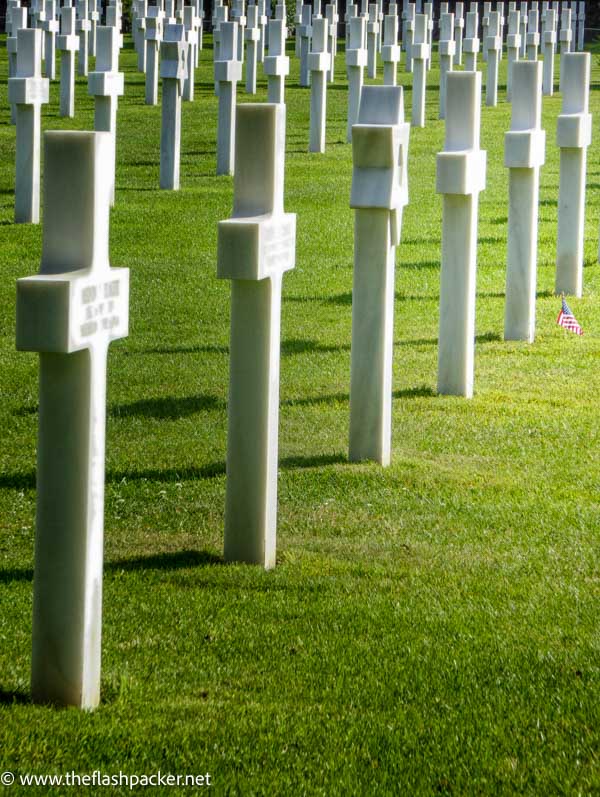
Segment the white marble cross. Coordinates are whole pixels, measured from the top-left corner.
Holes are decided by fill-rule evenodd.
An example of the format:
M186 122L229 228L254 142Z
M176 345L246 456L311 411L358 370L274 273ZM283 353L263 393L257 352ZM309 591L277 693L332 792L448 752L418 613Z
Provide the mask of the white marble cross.
M264 61L264 70L268 80L267 94L269 103L284 103L284 97L285 77L289 74L290 60L285 53L285 42L286 24L284 20L275 19L269 21L269 42L268 53Z
M91 6L89 12L90 26L90 33L89 52L90 56L95 57L96 55L96 29L101 21L100 17L101 17L100 11L101 5L99 7L100 0L91 0Z
M456 2L454 21L454 38L456 46L453 66L462 66L463 50L463 40L465 23L464 12L464 2Z
M521 43L520 58L525 60L526 56L527 31L528 27L528 6L526 1L520 3L520 27Z
M585 0L580 0L578 6L578 26L577 47L578 51L583 51L584 47L585 35Z
M133 21L135 46L137 53L137 67L138 71L145 74L146 70L146 45L145 41L146 21L148 14L148 4L147 0L137 0L137 12Z
M55 80L56 76L56 67L55 50L56 36L59 30L59 23L56 17L56 5L55 0L45 0L45 19L43 23L44 37L44 74L51 80Z
M232 280L231 307L230 377L228 409L227 474L224 553L226 560L260 564L266 568L275 567L276 551L278 432L281 293L283 273L295 266L296 215L284 212L283 199L285 147L285 104L245 104L238 107L236 123L236 158L234 184L234 202L232 218L219 223L217 277Z
M351 461L370 459L384 465L389 465L391 454L391 422L395 251L400 239L403 207L408 203L408 188L407 169L410 126L404 122L403 88L389 86L364 86L362 93L358 125L354 126L352 135L353 171L350 206L355 209L354 257L352 317L349 457Z
M59 116L73 117L75 112L74 104L75 100L75 53L79 48L79 39L75 32L75 9L71 7L62 7L61 12L61 32L57 39L57 48L61 53L60 103Z
M507 46L508 61L507 68L507 98L509 102L512 96L513 64L519 60L520 56L521 39L520 32L520 11L516 10L510 10L509 15Z
M70 131L45 133L43 247L40 274L17 281L17 350L40 352L40 378L32 670L32 697L34 702L72 705L91 710L98 705L100 694L106 386L107 349L111 341L128 335L129 270L109 268L109 182L105 164L110 144L108 134Z
M559 37L560 45L560 70L559 89L561 93L564 93L563 82L563 65L562 60L564 55L570 53L572 49L571 13L571 9L563 6L561 17L561 25Z
M383 81L384 85L393 86L397 85L397 66L401 57L401 50L398 41L398 31L399 23L397 15L386 15L384 19L384 39L381 53L384 66L384 76Z
M414 28L414 37L411 47L411 55L413 62L413 83L411 124L415 127L425 127L425 107L427 74L426 63L429 57L429 46L427 42L427 19L426 15L416 14Z
M233 174L234 163L236 102L237 83L242 77L242 65L237 59L238 52L237 43L238 26L236 22L223 22L220 26L221 41L220 48L220 60L215 63L215 76L219 85L219 104L217 138L217 175L226 174Z
M228 6L219 5L215 8L216 20L216 25L214 21L215 17L213 17L213 65L222 60L220 52L220 47L221 35L220 30L222 23L227 22L229 17L228 16L229 11ZM215 87L215 93L218 97L219 87L219 82L215 75L214 79Z
M362 16L350 17L349 34L346 50L346 63L348 79L348 104L347 127L347 141L350 142L352 137L352 127L358 120L360 101L363 84L364 69L367 62L367 52L363 47L366 23Z
M327 44L328 34L328 24L326 18L320 17L313 20L312 49L308 57L308 66L311 76L310 124L309 145L309 151L323 153L326 145L326 102L327 74L330 57Z
M528 13L527 42L527 60L533 61L537 60L540 41L540 35L538 30L539 22L539 15L537 7L530 9Z
M446 77L447 73L453 70L453 66L456 47L453 37L454 33L454 15L450 13L441 14L440 21L440 30L439 49L440 71L439 112L439 118L444 120L446 109Z
M15 223L39 223L40 144L41 104L49 102L49 79L41 77L42 30L21 28L17 33L18 47L16 75L8 80L8 101L16 107L16 146Z
M245 31L247 24L247 19L244 6L244 0L239 0L234 6L233 21L236 21L238 25L238 36L237 34L238 47L237 60L242 64L244 63L245 53ZM276 15L279 8L279 14L282 8L285 12L285 6L277 6L276 11Z
M182 19L185 31L187 46L187 63L186 76L182 96L183 100L190 101L194 101L195 85L195 70L196 66L198 41L197 22L194 6L184 6L183 10Z
M409 3L405 11L403 11L403 37L402 41L406 53L405 64L405 71L409 73L413 73L412 45L414 40L415 22L416 15L414 3Z
M500 36L500 16L498 12L490 12L488 26L488 35L486 39L487 61L486 100L486 105L494 107L497 106L498 98L498 77L500 53L502 46L502 40Z
M337 29L339 20L339 16L337 12L337 7L335 3L328 3L325 8L326 12L326 19L328 23L328 46L329 60L328 81L333 83L335 75L335 57L337 53Z
M367 26L367 76L371 79L376 78L377 68L377 38L379 31L379 23L377 19L378 13L377 6L374 2L369 5L369 14Z
M478 203L479 192L485 188L486 152L480 149L481 72L452 72L447 75L447 105L445 147L437 156L436 190L443 195L442 250L438 363L438 393L457 395L470 398L473 393L476 275Z
M160 167L160 189L179 190L181 125L181 95L186 75L187 59L187 45L185 41L185 31L183 25L166 25L161 48L160 72L163 88L161 122Z
M109 161L107 165L107 170L110 175L110 203L114 206L115 196L116 158L116 137L118 97L124 94L124 74L119 71L119 60L118 31L112 26L103 27L98 26L96 31L97 43L96 70L89 73L88 82L88 93L95 98L94 130L109 133L111 144Z
M545 159L545 132L541 128L542 96L542 65L538 60L515 62L513 69L513 94L511 128L505 138L505 166L509 168L509 212L504 339L533 342L535 335L535 317L539 190L539 173Z
M301 17L302 21L299 27L300 43L300 87L310 87L310 73L308 65L308 57L310 49L310 41L313 35L312 24L312 10L310 5L306 4L302 6Z
M560 172L558 210L558 229L555 292L581 297L583 288L583 272L586 174L587 149L591 142L592 128L592 118L589 111L590 69L591 53L568 53L563 56L561 64L563 92L562 110L557 123L557 144L560 149Z
M158 100L159 57L160 47L162 39L163 24L164 14L160 8L156 6L149 6L146 21L145 35L146 57L145 98L145 103L151 105L158 105Z
M554 92L554 60L556 48L556 18L554 9L549 8L546 12L546 23L543 35L543 51L544 55L543 62L543 94L546 96L552 96Z
M258 7L253 4L248 6L247 11L247 26L245 30L246 47L247 51L246 58L246 83L245 88L247 93L256 94L257 65L258 61L258 47L260 36L260 30L258 22Z
M489 17L492 10L492 2L484 2L483 6L482 27L482 41L483 39L482 58L486 63L488 58L487 49L487 40L489 33Z
M6 39L9 62L9 79L17 75L18 30L27 28L27 8L23 8L15 6L11 10L10 17L11 35ZM11 103L11 124L16 124L16 106Z
M463 49L465 56L465 71L476 71L477 67L477 59L480 49L480 40L478 36L479 19L478 12L470 10L466 16L465 37L463 43Z
M77 0L77 9L76 30L79 40L78 63L78 74L81 76L88 76L89 36L91 25L88 15L88 0Z

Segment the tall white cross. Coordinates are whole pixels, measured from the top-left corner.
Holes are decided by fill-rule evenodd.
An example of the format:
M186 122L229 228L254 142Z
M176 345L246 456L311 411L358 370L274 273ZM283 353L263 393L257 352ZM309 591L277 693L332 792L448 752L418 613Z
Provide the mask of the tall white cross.
M395 253L400 240L403 207L408 203L407 163L410 126L404 122L403 88L388 86L364 86L362 93L358 124L354 126L352 135L353 171L350 206L355 209L354 258L352 316L349 457L351 461L370 459L385 465L389 465L391 453L391 420Z
M118 31L113 27L105 27L97 26L97 47L96 70L90 73L88 79L88 93L95 97L94 129L98 131L109 132L111 137L111 150L108 168L111 175L111 187L110 202L114 205L115 197L116 157L116 134L118 99L124 92L124 74L118 71L119 67Z
M61 53L60 101L59 112L60 116L73 117L75 112L75 53L79 47L79 39L75 32L75 9L71 7L62 7L61 12L61 32L57 39L57 48Z
M557 121L557 144L560 149L560 166L558 212L558 227L555 288L556 293L572 294L578 297L582 296L583 284L584 235L587 149L591 142L592 130L592 118L589 111L590 69L591 55L587 53L565 53L561 62L563 93L562 111Z
M237 109L233 216L219 223L217 277L232 280L231 307L230 377L228 409L227 475L225 522L225 556L227 560L260 564L267 568L275 567L276 550L278 429L281 295L282 275L295 266L296 215L284 212L283 199L285 147L285 104L243 104Z
M358 121L361 94L363 86L364 71L367 61L367 53L363 46L366 22L362 16L355 16L350 18L349 33L346 50L346 62L348 78L348 103L347 126L347 141L351 142L353 125Z
M438 393L457 395L470 398L473 393L476 275L477 229L479 192L485 188L486 152L480 149L481 72L452 72L447 75L447 107L444 151L437 155L436 191L443 196L442 249L438 362Z
M328 23L325 18L321 17L313 20L312 48L308 58L308 66L311 76L310 123L309 152L325 152L326 142L326 105L327 73L329 66L330 56L327 43L328 35Z
M522 340L533 342L535 334L535 318L539 185L539 173L545 159L545 132L541 128L542 96L542 65L538 60L517 62L513 67L513 95L511 129L505 136L505 166L509 168L509 201L505 323L504 340Z
M41 104L49 101L49 79L41 77L42 30L22 28L17 32L18 48L16 76L8 79L8 91L9 101L16 106L16 150L15 223L39 223L40 144L40 130Z
M162 80L163 90L161 116L160 173L160 188L175 190L179 189L181 128L181 96L186 74L187 60L187 47L183 25L166 25L164 39L161 44L161 54L160 73Z
M220 60L215 63L215 74L219 87L219 104L217 138L217 174L233 174L234 165L236 100L237 84L242 75L242 65L237 59L238 52L237 43L238 26L236 22L223 22L220 26Z
M17 280L17 349L40 352L40 379L32 671L32 700L91 709L98 705L100 693L106 390L107 349L111 341L128 335L129 270L109 268L109 181L105 165L110 143L108 134L70 131L45 133L43 253L39 275Z
M285 41L286 29L284 20L277 19L269 21L269 42L268 53L264 61L264 70L268 80L268 103L284 103L284 95L285 77L289 74L290 60L285 53Z

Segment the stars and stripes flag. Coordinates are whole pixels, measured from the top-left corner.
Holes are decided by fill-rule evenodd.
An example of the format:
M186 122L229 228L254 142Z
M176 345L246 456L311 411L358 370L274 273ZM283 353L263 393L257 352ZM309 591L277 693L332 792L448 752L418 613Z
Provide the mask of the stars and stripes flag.
M562 306L557 319L557 324L572 332L576 333L578 335L583 335L583 331L566 302L564 296L562 298Z

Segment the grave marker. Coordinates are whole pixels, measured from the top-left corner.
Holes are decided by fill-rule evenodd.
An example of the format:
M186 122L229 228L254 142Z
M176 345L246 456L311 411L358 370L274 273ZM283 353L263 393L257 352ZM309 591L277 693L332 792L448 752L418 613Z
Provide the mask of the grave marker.
M509 13L509 24L507 42L508 61L507 68L507 98L510 102L512 95L513 67L520 57L521 37L519 32L520 30L520 11L512 9Z
M587 148L591 144L592 118L589 113L590 53L568 53L563 56L562 63L564 89L562 111L557 124L557 144L560 149L560 172L558 210L558 231L555 290L557 294L571 294L578 297L582 295L583 275L586 170Z
M8 92L9 102L16 107L15 223L39 223L40 142L41 104L49 101L49 79L41 77L42 30L21 28L17 33L18 45L16 75L8 79Z
M572 46L571 15L571 10L563 6L561 18L561 27L559 36L560 44L560 68L559 89L561 93L564 93L563 84L563 74L564 70L563 65L563 56L571 52Z
M108 253L109 225L109 183L105 166L110 137L103 133L64 131L45 133L43 247L40 274L17 280L16 349L40 352L40 378L32 669L31 689L33 702L78 706L91 710L99 704L101 649L105 436L107 350L110 342L128 335L129 269L110 269Z
M477 58L480 48L480 41L477 34L479 25L477 11L469 11L466 16L465 38L463 44L463 49L465 56L465 71L476 71L477 67Z
M397 65L400 60L400 47L397 43L398 39L398 19L396 15L385 15L384 22L384 43L382 49L382 59L384 66L384 73L383 84L389 86L395 86L397 83Z
M415 24L416 16L414 3L408 3L406 11L403 11L403 16L405 28L403 35L403 43L406 52L405 67L405 71L409 73L413 73L413 56L412 49L414 38Z
M232 174L234 166L235 127L237 82L242 78L242 65L237 59L237 36L238 30L236 22L223 22L220 27L221 35L220 61L215 62L215 75L219 84L219 107L217 141L217 174Z
M78 63L78 74L81 76L88 76L88 70L89 36L91 25L88 16L88 0L77 0L77 11L76 30L79 40Z
M59 23L56 17L56 7L55 0L45 0L45 21L43 22L45 59L44 60L44 75L51 80L56 80L55 38L59 30Z
M198 41L197 27L194 6L184 6L182 16L187 46L187 58L186 77L183 90L182 99L186 101L193 101L195 89L195 70Z
M427 77L426 62L429 56L427 41L427 16L420 14L415 15L414 38L411 48L411 53L413 61L412 117L411 122L412 126L425 127L425 115L426 81Z
M487 106L496 106L498 98L498 83L499 53L502 48L502 41L499 34L499 16L498 12L490 12L488 26L488 35L486 40L487 58L486 103Z
M443 195L442 250L438 363L438 393L471 397L473 392L477 230L479 192L485 188L486 153L480 149L481 72L452 72L447 75L447 106L445 148L437 157L437 171L436 190Z
M300 36L300 87L306 87L310 86L310 73L308 65L308 58L310 46L310 40L312 36L312 10L310 5L302 5L302 21L299 28Z
M347 128L347 142L352 141L352 127L358 120L361 95L363 84L364 69L367 61L367 53L363 47L366 23L364 17L352 17L350 21L350 29L346 52L346 61L348 80L348 105Z
M79 41L75 31L75 9L71 7L62 7L61 12L61 33L57 39L57 48L61 53L60 103L59 116L73 117L75 96L74 88L75 82L75 53L79 48Z
M540 36L538 30L539 20L537 6L529 10L528 18L527 37L527 60L532 61L536 61L538 57L538 52L540 41Z
M119 62L118 31L113 27L107 27L97 26L97 45L96 70L89 74L88 83L88 93L95 98L94 130L110 133L109 155L106 169L110 177L110 204L114 206L115 198L116 156L116 136L118 97L124 94L124 74L119 71Z
M556 19L554 9L548 9L546 13L546 28L543 35L544 56L543 63L543 94L547 96L552 96L554 92L554 61L556 46Z
M311 73L310 131L309 152L325 152L326 140L326 102L327 74L330 57L327 46L328 32L328 24L326 19L320 17L313 20L312 50L309 55L308 60L309 69Z
M463 39L464 25L464 2L457 2L455 7L454 28L455 52L453 66L462 66Z
M266 568L274 568L276 553L278 430L281 293L283 273L295 266L296 215L284 212L283 197L285 145L285 104L247 104L239 106L236 121L236 154L233 217L219 223L217 277L232 280L231 307L230 375L228 410L227 473L224 552L226 560L260 564Z
M247 53L246 64L246 92L252 94L256 94L257 60L258 62L258 43L260 36L260 30L258 24L258 9L256 5L249 5L247 9L247 25L245 33Z
M285 21L280 19L269 20L269 45L268 54L265 58L264 65L264 70L268 78L268 103L284 103L284 96L285 78L289 73L289 58L285 53Z
M27 8L13 7L10 14L11 30L11 34L7 39L7 45L9 64L9 79L16 76L17 70L18 31L27 28ZM11 102L11 124L16 124L16 106Z
M160 155L160 189L179 190L180 164L181 116L181 96L186 74L187 57L184 26L168 24L165 29L164 39L161 44L161 55L160 72L163 87L162 100Z
M145 103L151 105L158 105L158 98L159 56L162 39L163 23L164 14L160 8L156 6L149 6L146 21L145 39L146 49L145 101Z
M337 50L337 28L339 20L335 4L331 3L326 5L326 18L328 25L328 48L329 58L328 81L333 83L335 74L335 58Z
M578 40L577 49L582 52L584 48L585 36L585 0L580 0L578 7Z
M384 465L389 465L391 452L391 421L395 251L400 241L403 208L408 202L407 164L410 126L404 123L403 87L379 86L365 86L362 93L358 125L354 126L352 137L353 157L353 172L350 205L355 211L350 404L349 460L354 461L369 459Z
M505 136L505 165L509 170L509 204L505 318L504 339L533 342L535 334L535 315L539 192L539 173L545 159L545 132L541 128L542 94L542 64L537 61L520 61L513 66L513 95L511 129Z
M454 15L446 13L441 15L440 20L440 32L439 49L440 71L439 110L439 118L444 120L446 107L446 76L448 72L452 71L455 53L455 43L453 39L454 29Z
M520 28L521 42L520 59L524 60L526 57L527 31L528 27L528 9L527 2L520 2Z
M367 74L370 79L376 78L377 68L377 39L379 28L379 24L377 20L377 6L374 2L369 5L369 20L367 26Z

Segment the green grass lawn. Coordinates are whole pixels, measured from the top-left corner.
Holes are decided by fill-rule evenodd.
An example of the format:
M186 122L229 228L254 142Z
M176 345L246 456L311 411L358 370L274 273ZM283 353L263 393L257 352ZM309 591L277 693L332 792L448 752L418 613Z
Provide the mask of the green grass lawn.
M0 42L0 459L0 769L21 773L208 773L219 794L600 794L600 429L600 266L596 265L600 214L600 147L597 136L589 151L584 296L570 303L586 334L580 339L555 325L561 302L553 296L558 186L558 153L554 142L561 95L543 99L548 158L541 177L537 337L533 345L502 341L508 204L503 148L511 110L505 99L506 58L502 63L500 105L482 110L482 147L488 151L487 187L480 200L476 327L475 398L436 397L441 201L435 193L435 154L443 148L444 124L438 120L437 64L429 76L426 128L410 131L410 199L397 252L392 465L347 463L354 215L349 207L352 159L345 137L347 92L342 47L328 94L327 154L308 155L309 92L299 88L296 58L287 85L286 210L297 213L297 267L283 278L278 561L275 571L222 564L230 285L216 279L216 223L232 213L232 178L215 176L216 108L207 36L194 101L183 105L181 191L158 191L160 108L147 107L129 39L121 57L127 88L119 106L117 192L111 219L111 264L131 269L130 337L112 345L109 360L102 703L94 714L29 704L37 414L38 355L15 352L15 279L39 271L42 226L13 225L14 139L6 98L7 55ZM75 120L58 118L58 82L43 113L43 129L92 128L94 107L84 79L78 78ZM591 112L600 117L600 67L593 61ZM261 73L256 98L237 88L240 102L266 100L266 82ZM403 64L399 73L410 119L411 85Z

